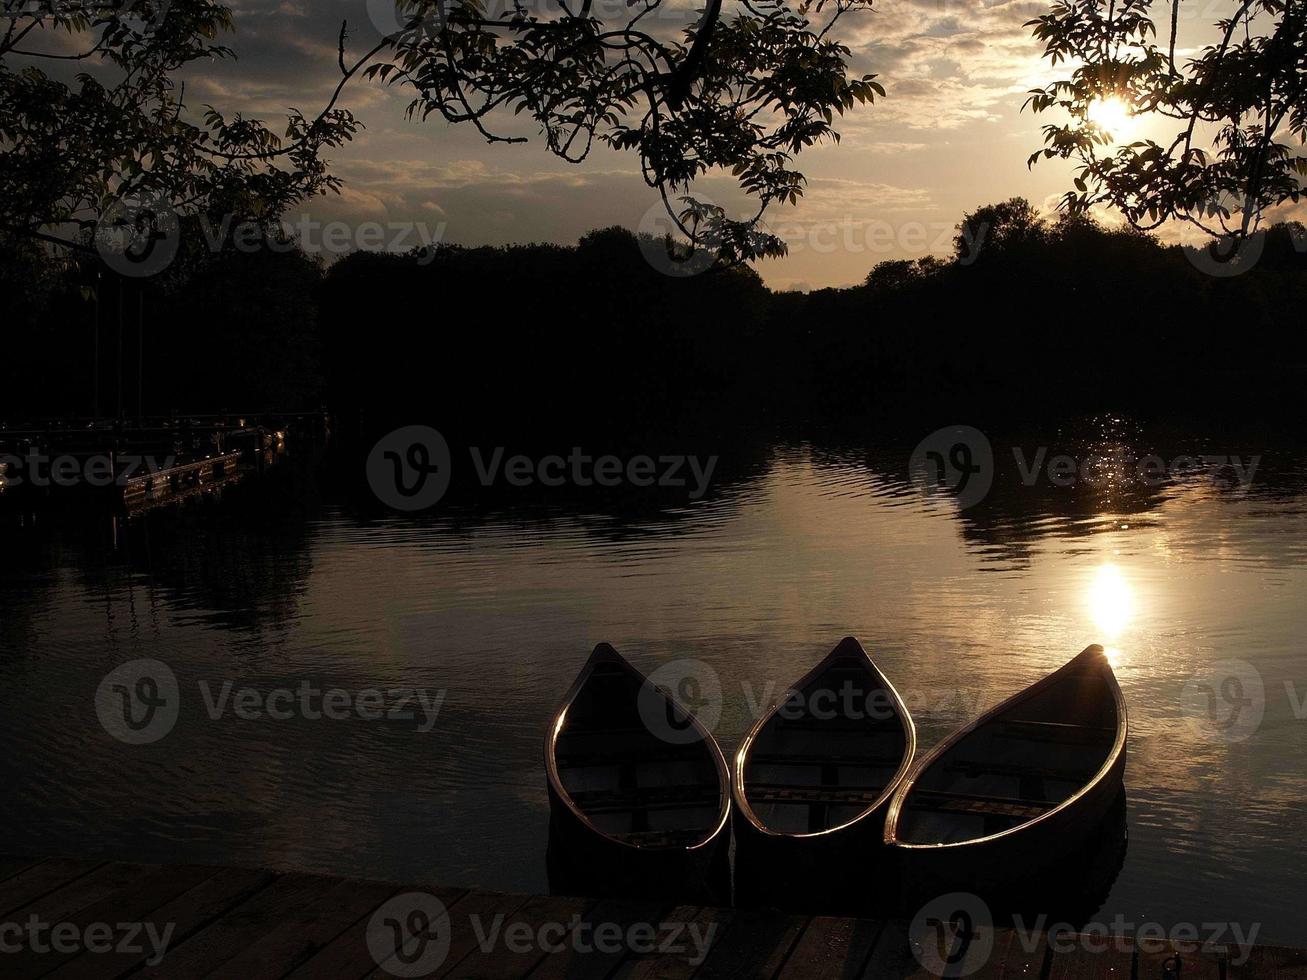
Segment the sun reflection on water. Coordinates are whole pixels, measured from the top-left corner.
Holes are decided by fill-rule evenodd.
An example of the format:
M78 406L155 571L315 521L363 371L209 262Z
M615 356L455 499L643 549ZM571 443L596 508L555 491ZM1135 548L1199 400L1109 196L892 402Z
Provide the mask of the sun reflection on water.
M1117 565L1108 563L1099 568L1089 588L1088 601L1090 612L1094 622L1107 640L1117 640L1133 618L1134 606L1134 591ZM1108 651L1110 657L1118 651Z

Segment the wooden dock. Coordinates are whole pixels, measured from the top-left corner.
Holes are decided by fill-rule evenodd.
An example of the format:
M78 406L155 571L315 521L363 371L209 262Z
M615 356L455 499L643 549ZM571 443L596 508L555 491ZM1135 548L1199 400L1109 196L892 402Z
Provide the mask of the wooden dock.
M404 977L673 980L677 979L870 977L874 980L968 975L979 980L1165 980L1171 948L1128 946L1091 952L1000 928L972 933L983 956L965 958L960 966L928 970L911 950L907 923L638 902L506 894L467 889L395 884L248 869L0 857L0 977L11 978L281 978L352 980ZM1184 952L1178 980L1305 980L1307 951L1260 946L1246 956L1218 949Z

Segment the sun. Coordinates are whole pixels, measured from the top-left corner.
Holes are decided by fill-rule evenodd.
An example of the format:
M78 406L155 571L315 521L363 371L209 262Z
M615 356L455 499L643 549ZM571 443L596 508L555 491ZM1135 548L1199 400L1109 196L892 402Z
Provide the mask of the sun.
M1118 96L1096 98L1090 102L1086 113L1088 121L1100 129L1109 137L1118 141L1124 141L1137 124L1137 118L1126 101Z

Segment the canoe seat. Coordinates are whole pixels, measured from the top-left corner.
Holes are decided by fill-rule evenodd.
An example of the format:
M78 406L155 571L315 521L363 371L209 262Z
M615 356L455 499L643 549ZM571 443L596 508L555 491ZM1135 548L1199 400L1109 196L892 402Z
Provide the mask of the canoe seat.
M903 724L897 717L882 719L848 719L840 717L825 719L813 719L809 718L789 719L777 716L774 723L780 731L854 732L903 732Z
M686 830L647 831L612 834L614 838L627 843L643 847L671 847L680 848L697 845L704 840L704 832L702 828L694 828Z
M1040 801L972 794L966 794L920 789L916 789L909 797L909 807L919 809L984 816L1005 817L1022 821L1034 819L1053 808L1056 804Z
M797 786L782 784L751 784L746 787L746 795L751 804L774 803L847 805L869 805L877 801L884 791L884 787L852 786Z
M703 806L717 806L721 800L717 785L694 784L623 789L582 790L570 793L571 798L578 808L589 815L644 810L679 809Z
M665 743L651 743L631 749L616 751L597 748L589 751L558 750L555 754L559 768L573 768L586 766L633 765L658 762L703 760L707 764L709 760L702 744L697 742L685 745L672 745Z
M1115 739L1117 731L1113 728L1027 720L1001 721L995 725L995 737L1009 738L1034 741L1083 745L1110 745Z
M628 726L589 726L581 724L574 724L566 727L558 736L559 740L575 738L593 738L629 735L637 735L652 738L658 737L643 724Z
M903 760L902 755L844 755L821 753L756 753L749 753L747 760L748 764L779 765L839 765L897 769Z
M984 774L993 775L1005 775L1021 777L1034 777L1069 782L1082 785L1088 782L1096 772L1082 769L1058 769L1033 767L1021 764L1012 764L992 762L980 760L953 760L945 766L946 771L957 772L972 776Z

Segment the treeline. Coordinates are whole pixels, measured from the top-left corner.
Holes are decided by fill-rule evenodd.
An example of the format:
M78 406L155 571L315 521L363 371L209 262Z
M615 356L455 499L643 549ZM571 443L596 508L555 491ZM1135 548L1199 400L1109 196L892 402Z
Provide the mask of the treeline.
M53 270L28 249L4 264L0 285L10 297L0 414L7 418L90 413L96 393L101 414L135 414L139 387L144 412L330 408L344 426L374 427L405 420L527 430L566 421L596 427L660 429L704 422L732 425L929 410L945 418L963 406L986 411L1070 412L1159 407L1260 411L1279 399L1296 401L1307 358L1300 316L1307 293L1307 236L1299 225L1278 225L1245 250L1241 275L1215 256L1194 255L1135 232L1107 229L1085 220L1044 221L1025 201L1012 200L965 215L952 257L879 263L857 287L773 294L748 267L669 276L648 259L661 245L616 228L593 232L574 246L442 247L405 255L355 253L329 266L285 248L209 255L165 276L125 281L84 262Z

